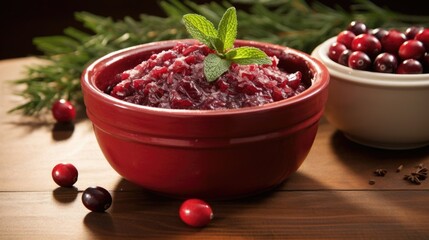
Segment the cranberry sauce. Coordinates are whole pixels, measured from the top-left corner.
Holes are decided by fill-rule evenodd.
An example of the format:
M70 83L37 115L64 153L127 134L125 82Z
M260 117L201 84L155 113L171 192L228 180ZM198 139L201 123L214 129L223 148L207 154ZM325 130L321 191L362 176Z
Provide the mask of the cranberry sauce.
M302 78L303 73L299 71L288 73L278 68L279 59L273 55L271 65L238 65L233 63L228 71L214 82L208 82L204 76L203 65L205 57L213 51L203 44L189 45L179 43L171 49L153 55L147 60L140 63L132 69L125 71L117 76L117 83L109 87L107 93L114 97L128 102L147 106L171 109L198 109L203 110L226 109L233 109L252 106L257 106L288 98L300 93L307 88Z

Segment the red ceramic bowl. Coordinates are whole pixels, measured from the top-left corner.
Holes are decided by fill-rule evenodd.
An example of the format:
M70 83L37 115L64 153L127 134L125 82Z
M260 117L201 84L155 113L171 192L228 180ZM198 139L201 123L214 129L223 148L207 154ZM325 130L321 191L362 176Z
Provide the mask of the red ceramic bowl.
M133 67L154 53L171 48L176 44L177 40L140 45L114 52L95 61L84 71L81 82L87 114L94 126L94 131L100 147L112 167L124 178L149 190L173 197L183 198L196 197L207 199L228 199L248 196L268 190L282 183L288 176L296 171L305 159L313 143L317 130L319 120L323 113L326 100L329 75L326 67L317 60L302 52L281 46L251 41L237 40L236 44L258 47L270 54L276 54L280 59L280 66L288 72L303 71L304 80L313 85L299 95L281 101L260 106L231 110L176 110L148 107L132 104L112 97L102 92L114 79L115 75ZM194 43L194 40L178 40L183 42Z

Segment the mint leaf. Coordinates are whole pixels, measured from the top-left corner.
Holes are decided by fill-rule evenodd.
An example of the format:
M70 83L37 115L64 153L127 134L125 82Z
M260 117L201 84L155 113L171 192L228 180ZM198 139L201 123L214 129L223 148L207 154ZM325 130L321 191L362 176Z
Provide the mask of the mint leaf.
M222 41L218 38L211 38L210 36L209 40L212 45L214 50L216 50L217 53L221 55L224 53L223 49L224 45Z
M235 7L229 7L223 15L218 25L218 29L216 29L212 23L203 16L196 14L187 14L183 16L183 22L187 30L192 36L194 38L216 51L216 54L209 54L204 61L204 74L208 83L216 80L224 73L228 70L232 62L243 65L252 64L271 64L271 59L260 49L253 47L245 47L233 48L237 33L237 16Z
M234 42L236 38L237 32L237 24L238 26L237 20L236 9L233 7L231 7L227 9L219 23L218 28L218 37L223 43L223 47L222 52L223 52L233 47Z
M204 73L207 80L209 82L215 81L217 79L224 73L228 70L231 64L231 63L228 59L223 59L219 56L215 54L209 54L204 60Z
M183 16L183 22L187 30L192 36L194 38L213 49L215 49L210 40L212 38L218 38L218 31L217 31L212 23L204 17L200 15L196 14L187 14Z
M241 47L232 49L226 53L226 59L230 60L235 63L243 65L254 64L271 64L271 60L270 59L266 54L266 53L259 49L258 48L245 46L246 47Z

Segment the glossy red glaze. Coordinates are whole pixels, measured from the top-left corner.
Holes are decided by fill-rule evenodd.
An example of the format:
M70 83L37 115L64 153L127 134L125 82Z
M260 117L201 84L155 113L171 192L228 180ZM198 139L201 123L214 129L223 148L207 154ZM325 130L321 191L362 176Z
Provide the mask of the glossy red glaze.
M311 87L299 95L288 99L256 107L222 110L177 110L156 108L137 105L114 98L104 93L105 88L113 81L116 74L133 67L152 54L173 47L178 42L174 40L136 46L112 53L92 63L82 74L82 88L88 116L93 123L98 142L105 156L114 169L127 180L138 184L147 189L169 196L181 198L227 199L247 196L268 190L278 185L299 168L309 152L316 134L319 120L323 113L326 100L329 74L325 66L315 59L304 53L286 47L264 43L240 40L235 41L238 46L246 45L261 48L269 54L276 54L281 60L280 64L287 72L302 71L304 81L313 82ZM195 40L179 40L191 43Z

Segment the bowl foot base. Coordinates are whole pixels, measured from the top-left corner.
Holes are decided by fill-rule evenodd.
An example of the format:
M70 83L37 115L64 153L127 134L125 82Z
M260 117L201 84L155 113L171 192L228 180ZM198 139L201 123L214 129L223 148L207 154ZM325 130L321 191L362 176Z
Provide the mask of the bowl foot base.
M162 197L172 199L180 200L184 200L192 198L198 198L210 201L230 201L243 199L262 198L274 194L276 189L280 188L285 182L281 182L281 183L265 188L249 192L237 194L219 195L214 195L210 193L183 194L175 193L168 193L149 189L142 186L142 188L145 192Z
M380 142L372 141L364 139L345 133L343 133L345 137L354 142L365 146L382 149L391 150L406 150L419 148L424 147L429 145L429 142L408 143L392 143Z

